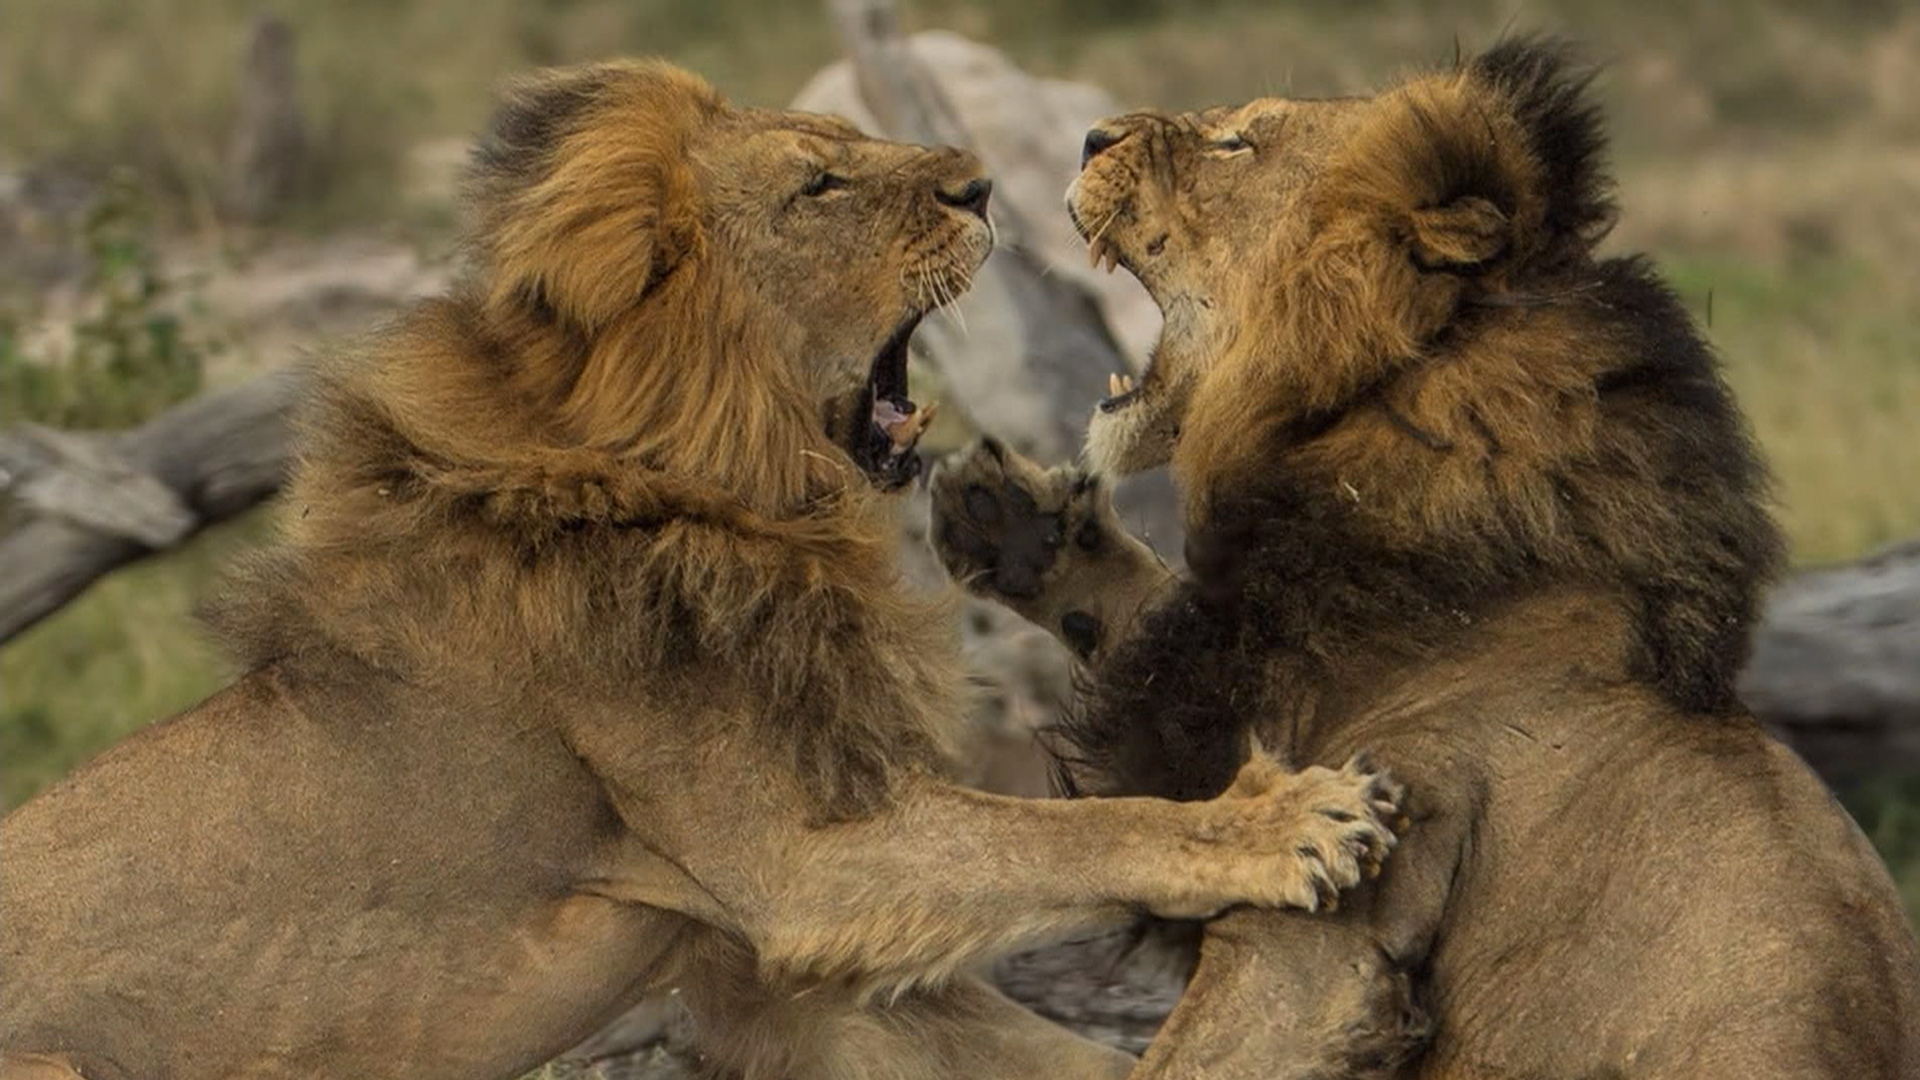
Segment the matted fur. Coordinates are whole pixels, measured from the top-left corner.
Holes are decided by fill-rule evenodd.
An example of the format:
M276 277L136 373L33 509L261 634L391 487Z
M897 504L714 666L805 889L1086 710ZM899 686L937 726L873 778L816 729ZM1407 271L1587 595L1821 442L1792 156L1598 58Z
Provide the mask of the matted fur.
M1118 472L1171 461L1189 512L1188 574L1177 577L1119 528L1101 485L986 445L935 474L933 539L955 575L1043 624L1091 662L1086 702L1063 730L1067 777L1085 790L1203 797L1227 785L1252 745L1300 765L1366 751L1409 782L1413 828L1381 879L1328 919L1233 913L1208 925L1194 978L1136 1075L1169 1079L1618 1077L1908 1079L1920 1075L1920 947L1874 850L1810 771L1745 713L1733 691L1763 587L1782 558L1760 462L1711 351L1647 262L1595 253L1613 213L1597 114L1563 46L1522 39L1368 98L1257 102L1188 114L1134 113L1097 126L1069 205L1097 255L1129 267L1161 304L1167 326L1140 387L1101 404L1088 433L1093 463Z

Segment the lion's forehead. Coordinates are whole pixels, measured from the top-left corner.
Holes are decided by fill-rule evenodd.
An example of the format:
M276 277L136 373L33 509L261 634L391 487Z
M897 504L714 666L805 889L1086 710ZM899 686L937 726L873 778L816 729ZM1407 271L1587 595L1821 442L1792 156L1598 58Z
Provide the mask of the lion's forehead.
M1199 126L1203 129L1237 130L1261 125L1265 122L1283 119L1291 107L1291 102L1283 98L1259 98L1240 105L1218 106L1201 112Z
M792 111L783 114L794 129L823 138L845 141L873 141L871 137L845 118L837 115Z
M1225 106L1200 113L1200 125L1204 131L1234 132L1270 145L1283 136L1290 141L1330 134L1361 115L1375 100L1368 97L1307 98L1261 97L1237 106Z
M758 133L780 134L817 139L831 142L854 143L875 141L872 137L844 118L838 115L791 110L752 108L741 108L736 111L737 118L749 129Z
M718 161L747 162L757 169L771 160L785 160L857 175L890 174L909 161L932 157L925 148L874 138L841 118L819 114L762 110L757 115L743 116L747 123L736 129L733 138L710 143L706 153ZM908 183L915 177L901 173L899 179Z

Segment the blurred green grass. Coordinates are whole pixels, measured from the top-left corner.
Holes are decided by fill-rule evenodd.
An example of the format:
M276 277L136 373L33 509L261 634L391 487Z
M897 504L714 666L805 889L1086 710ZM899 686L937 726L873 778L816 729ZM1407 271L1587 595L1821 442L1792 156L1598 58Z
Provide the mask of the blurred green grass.
M127 734L203 699L230 677L230 666L192 618L193 610L208 594L230 556L267 535L265 517L259 512L211 529L178 551L138 563L106 577L80 599L0 649L0 688L4 688L4 722L0 722L0 795L9 808Z
M1920 927L1920 777L1908 775L1888 775L1846 794L1843 801L1886 862L1905 902L1910 919Z
M1711 303L1710 335L1725 356L1730 379L1777 475L1780 515L1802 564L1835 561L1868 552L1920 533L1920 495L1894 478L1920 476L1920 439L1913 434L1913 418L1920 415L1920 304L1888 305L1878 270L1862 261L1835 255L1781 268L1712 254L1672 257L1663 264L1670 281L1704 322Z
M1344 94L1492 40L1507 27L1569 33L1609 66L1599 86L1615 135L1624 211L1615 247L1652 253L1708 329L1779 476L1780 511L1801 564L1846 559L1920 532L1920 445L1910 419L1920 414L1920 279L1908 269L1920 242L1920 10L1903 0L1736 0L1690 5L1657 0L1534 0L1517 13L1509 0L918 0L904 4L909 25L947 27L1003 47L1031 70L1101 83L1127 105L1195 106L1268 93ZM441 191L420 191L413 175L419 148L475 130L500 79L525 67L621 53L667 55L700 71L739 101L779 105L838 51L820 5L738 0L284 0L277 7L298 33L298 80L313 140L302 200L282 228L327 233L406 226L437 243L454 219ZM209 234L238 64L255 0L30 0L0 5L0 169L35 167L95 178L130 168L170 231ZM0 651L0 800L11 806L127 731L190 704L220 684L227 670L187 617L229 553L265 534L261 514L105 580L80 600ZM1849 804L1893 865L1913 912L1920 910L1920 783L1896 777L1849 795ZM115 394L114 423L162 402L169 380L150 378L157 388Z

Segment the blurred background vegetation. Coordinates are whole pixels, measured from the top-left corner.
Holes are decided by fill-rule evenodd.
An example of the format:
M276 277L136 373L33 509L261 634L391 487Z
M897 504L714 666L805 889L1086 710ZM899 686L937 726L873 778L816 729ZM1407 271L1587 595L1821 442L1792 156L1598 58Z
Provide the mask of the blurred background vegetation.
M949 28L1004 48L1028 70L1101 84L1126 104L1197 105L1272 93L1322 95L1360 91L1397 72L1487 44L1508 28L1569 33L1608 66L1600 86L1612 119L1625 214L1612 244L1651 252L1705 321L1780 477L1781 510L1801 565L1850 558L1919 532L1920 278L1909 269L1920 242L1920 7L1902 0L1291 0L921 0L904 4L910 26ZM207 277L244 280L263 252L324 237L379 237L444 261L456 219L448 168L503 77L524 67L617 54L664 54L703 72L739 101L782 105L837 49L818 4L753 0L282 0L273 8L297 33L297 93L307 121L306 150L291 200L271 225L237 229L220 221L220 176L236 109L236 78L256 0L6 0L0 15L0 195L31 194L43 211L10 234L0 222L0 423L33 420L69 426L120 426L267 361L195 305ZM257 514L105 580L79 601L0 651L0 796L11 807L120 735L204 696L227 672L188 618L228 553L266 533ZM1892 776L1847 796L1920 913L1920 780ZM69 255L24 257L26 235Z

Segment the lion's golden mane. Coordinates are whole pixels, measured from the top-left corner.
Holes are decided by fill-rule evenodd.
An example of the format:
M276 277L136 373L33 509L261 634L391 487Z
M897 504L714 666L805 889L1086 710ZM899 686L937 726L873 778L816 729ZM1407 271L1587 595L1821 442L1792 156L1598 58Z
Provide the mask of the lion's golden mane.
M903 766L930 763L942 747L936 729L901 722L954 700L951 651L938 607L899 588L891 510L825 434L819 407L799 386L787 318L709 253L698 228L685 142L718 95L686 73L642 63L523 83L505 100L473 162L473 273L447 297L425 302L363 345L320 363L301 423L306 446L288 494L288 542L251 560L210 616L248 668L312 649L341 649L382 671L470 679L498 669L539 681L501 688L534 700L583 686L651 688L668 678L795 703L769 737L788 740L829 813L869 809ZM913 708L889 710L904 691L921 699ZM877 663L871 633L892 646Z

